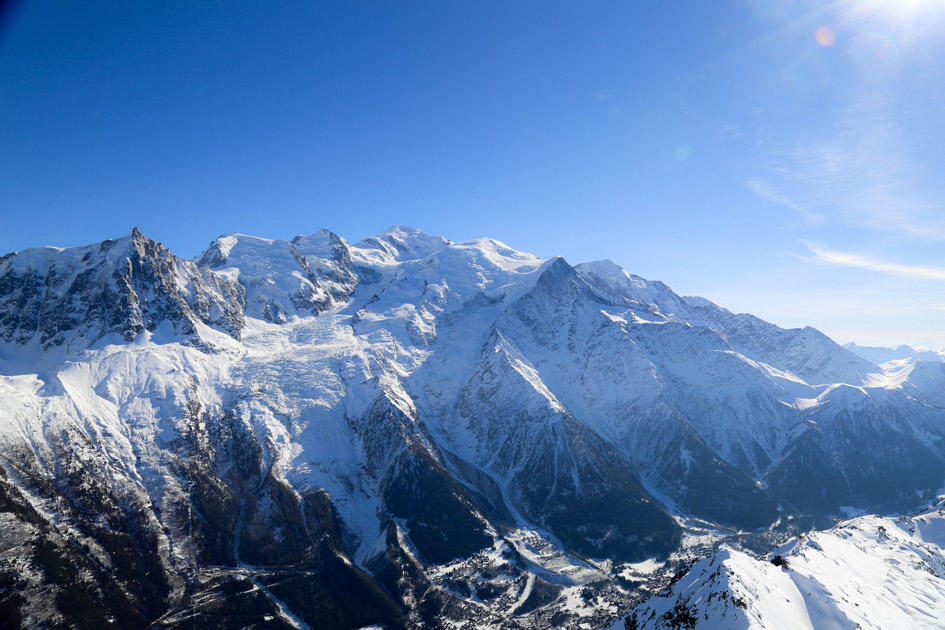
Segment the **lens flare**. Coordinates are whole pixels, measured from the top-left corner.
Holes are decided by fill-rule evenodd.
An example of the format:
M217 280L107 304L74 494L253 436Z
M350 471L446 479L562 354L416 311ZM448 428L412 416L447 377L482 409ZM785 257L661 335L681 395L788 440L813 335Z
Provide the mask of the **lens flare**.
M682 144L675 147L673 153L675 158L679 161L684 161L688 160L692 153L692 148L687 144Z
M823 47L831 47L835 42L835 33L829 26L822 26L815 32L815 38L818 44Z

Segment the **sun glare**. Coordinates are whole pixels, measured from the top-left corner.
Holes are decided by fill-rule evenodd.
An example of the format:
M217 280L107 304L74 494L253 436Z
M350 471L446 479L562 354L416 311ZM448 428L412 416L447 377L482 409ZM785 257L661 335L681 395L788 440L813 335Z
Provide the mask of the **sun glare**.
M867 53L874 62L878 60L881 64L873 70L884 70L884 74L895 73L904 61L904 56L921 41L929 42L940 39L945 28L945 0L849 0L839 6L845 15L841 20L845 29L844 42L860 41L860 52ZM823 39L819 30L816 34L817 42L822 46L830 46L832 41Z
M945 0L859 0L853 3L868 11L883 13L894 19L913 18L931 9L938 8L945 8Z
M931 5L936 3L932 0L863 0L862 4L875 8L881 8L885 10L889 10L899 12L911 12L919 9L924 5Z

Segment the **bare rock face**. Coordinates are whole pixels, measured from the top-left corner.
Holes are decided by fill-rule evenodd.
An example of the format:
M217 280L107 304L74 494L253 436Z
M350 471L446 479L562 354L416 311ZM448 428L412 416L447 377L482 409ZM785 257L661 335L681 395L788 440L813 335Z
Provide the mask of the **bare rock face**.
M904 363L887 372L812 329L786 330L635 276L606 261L572 266L562 259L542 260L487 238L455 243L401 225L352 245L328 230L283 241L235 234L220 236L197 261L181 260L136 230L127 236L83 247L32 249L0 257L0 627L190 628L196 618L207 628L604 627L661 584L694 548L709 554L722 537L753 544L783 539L814 522L831 524L847 510L906 510L932 499L945 478L945 363ZM685 625L698 615L674 604L656 618ZM741 611L738 593L724 609Z
M129 342L145 331L154 331L165 322L179 335L190 343L201 344L197 323L214 328L238 340L243 323L244 287L233 281L220 277L201 265L177 258L158 243L146 237L135 228L130 235L88 246L63 249L48 247L7 254L0 262L0 338L23 345L37 338L44 349L60 345L74 338L82 338L87 345L111 333Z

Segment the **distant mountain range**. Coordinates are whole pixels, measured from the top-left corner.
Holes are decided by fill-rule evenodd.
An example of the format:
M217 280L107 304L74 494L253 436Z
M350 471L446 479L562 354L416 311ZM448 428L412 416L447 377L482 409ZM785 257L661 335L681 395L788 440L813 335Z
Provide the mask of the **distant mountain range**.
M542 260L488 238L458 243L401 225L353 244L325 230L287 241L232 234L219 237L196 261L182 260L139 232L83 247L29 249L0 257L0 616L12 627L191 628L275 628L444 627L547 628L579 623L601 628L646 594L646 580L632 577L639 562L656 559L668 568L712 530L760 543L853 513L910 511L933 501L945 480L945 364L922 353L894 363L868 348L843 348L813 328L787 330L628 273L608 260L572 266L562 258Z
M905 345L901 345L895 348L883 347L859 346L855 343L851 342L843 345L843 347L876 364L882 364L891 361L913 360L945 362L945 351L932 347L922 347L918 348Z

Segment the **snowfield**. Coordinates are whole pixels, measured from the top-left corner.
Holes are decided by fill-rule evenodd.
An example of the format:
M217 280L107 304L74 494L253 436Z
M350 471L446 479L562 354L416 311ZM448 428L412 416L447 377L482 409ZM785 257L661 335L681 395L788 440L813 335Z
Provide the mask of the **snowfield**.
M627 626L641 630L674 628L768 630L823 630L913 628L941 628L945 613L945 508L941 505L911 517L888 518L870 515L844 521L829 530L804 534L757 559L734 549L725 548L696 564L668 590L635 609Z
M787 330L628 273L608 260L572 266L562 258L542 260L489 238L457 243L401 225L353 244L325 230L285 241L230 233L217 239L196 261L183 261L139 232L77 249L41 248L0 256L0 507L0 604L35 626L52 623L180 626L195 615L213 614L237 627L269 617L277 627L396 627L440 623L459 627L600 627L622 614L693 548L710 548L727 537L781 540L803 523L831 522L848 513L908 511L931 502L945 482L945 363L911 355L878 365L810 328ZM805 594L795 575L732 550L714 563ZM805 606L809 618L859 620L854 610ZM95 618L72 618L60 600L92 602ZM795 598L761 615L800 614ZM330 604L331 611L312 605L311 591ZM788 560L792 572L805 566L801 557Z

